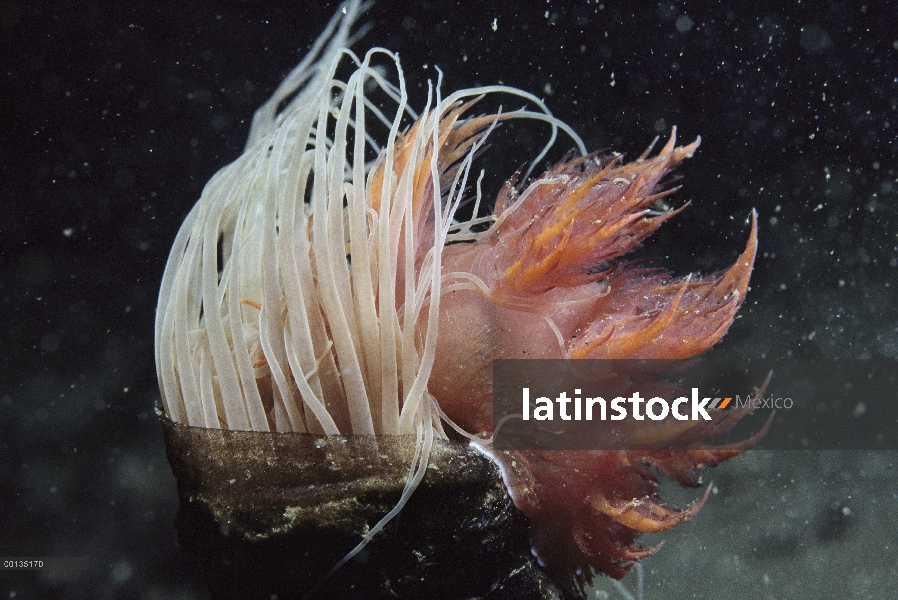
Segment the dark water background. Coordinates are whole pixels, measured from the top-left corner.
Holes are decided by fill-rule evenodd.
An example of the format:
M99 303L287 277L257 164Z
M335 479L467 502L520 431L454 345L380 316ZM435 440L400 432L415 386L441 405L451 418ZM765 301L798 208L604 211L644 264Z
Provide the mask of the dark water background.
M158 398L153 361L153 315L163 264L179 224L212 174L241 153L252 114L302 55L336 8L335 3L161 2L5 2L0 5L0 178L0 341L0 556L91 556L91 570L71 573L0 572L1 598L204 598L194 567L177 549L172 524L177 498L152 407ZM515 2L456 3L409 1L377 3L368 16L374 27L356 48L381 45L400 53L414 106L423 106L426 79L442 68L445 91L500 81L538 94L582 135L590 149L611 148L634 156L675 124L684 143L702 134L702 148L681 169L683 188L671 201L693 204L652 239L647 253L679 273L719 269L733 262L747 239L746 215L756 207L760 216L760 249L749 297L719 352L752 356L897 358L898 346L898 8L885 2ZM646 598L881 598L898 596L896 453L755 452L704 474L717 488L695 521L665 534L666 546L646 564ZM537 138L528 131L501 132L486 158L488 197L527 156ZM683 503L695 495L672 491Z

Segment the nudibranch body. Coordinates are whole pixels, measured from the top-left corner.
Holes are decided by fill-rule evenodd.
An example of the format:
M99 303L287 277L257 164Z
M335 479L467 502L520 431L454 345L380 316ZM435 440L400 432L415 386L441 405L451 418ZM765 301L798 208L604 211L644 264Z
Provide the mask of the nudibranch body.
M757 225L754 216L747 246L732 268L709 276L672 279L665 271L618 261L679 210L655 211L652 204L674 190L664 188L663 177L698 147L699 140L678 149L674 134L656 156L649 158L650 149L634 163L619 165L619 157L588 156L566 159L519 190L512 179L499 194L492 225L472 244L449 245L444 249L440 331L436 361L429 388L447 416L469 432L492 432L492 360L515 358L687 359L710 348L725 334L745 296L757 247ZM504 479L517 506L531 518L532 545L541 562L561 576L561 582L589 583L593 569L621 578L635 562L661 547L645 549L634 543L638 532L660 532L692 518L705 499L682 511L665 506L646 464L664 471L686 485L698 485L693 471L738 454L741 448L665 451L527 451L487 453L503 467Z
M419 448L398 510L422 478L433 437L447 437L447 419L473 437L492 432L490 361L497 358L684 358L704 351L723 337L746 293L756 247L755 219L746 249L732 268L710 276L673 279L663 271L619 260L679 210L656 210L657 200L670 193L663 177L697 149L699 141L676 148L674 133L659 153L624 164L619 157L587 154L580 139L532 94L499 85L460 91L442 98L438 81L420 114L409 106L398 56L377 48L360 57L348 49L361 4L349 1L302 62L255 115L244 155L212 177L176 238L162 281L156 323L156 365L166 414L176 422L208 428L369 435L416 435ZM532 546L542 561L569 586L590 581L593 568L620 578L637 559L653 552L634 545L638 531L659 531L691 517L698 505L681 512L664 506L645 464L653 465L692 485L693 471L739 452L732 450L496 454L516 505L533 519ZM536 121L568 134L580 152L534 178L514 176L500 192L492 215L456 222L456 209L467 199L473 161L493 128L518 118ZM478 97L506 93L534 108L470 117ZM341 61L352 61L356 69L344 82L334 76ZM396 68L396 85L374 63L384 59ZM376 534L395 510L365 536Z

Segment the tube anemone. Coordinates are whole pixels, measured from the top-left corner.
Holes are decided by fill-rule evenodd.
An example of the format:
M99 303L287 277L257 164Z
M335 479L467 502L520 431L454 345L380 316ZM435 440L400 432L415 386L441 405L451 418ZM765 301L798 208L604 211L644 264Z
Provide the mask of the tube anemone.
M423 477L434 437L446 438L437 402L428 389L436 351L441 297L443 249L447 244L476 237L471 228L478 222L455 223L454 215L465 194L472 161L491 127L502 118L530 118L550 123L553 132L570 128L555 119L535 96L513 88L494 86L459 91L443 99L439 83L429 89L427 103L420 115L409 106L399 56L378 47L359 57L349 47L355 39L350 30L365 6L355 1L344 4L306 57L255 114L244 154L213 176L185 220L173 244L161 284L156 321L156 362L165 414L174 422L191 426L246 431L357 435L415 435L418 446L400 504L366 535L368 541L402 506ZM466 98L504 92L528 100L539 109L462 121ZM383 58L395 68L397 85L389 81L373 63ZM343 62L355 67L345 82L334 75ZM382 146L371 132L380 128L388 132Z
M414 435L415 449L400 502L366 533L356 552L401 509L423 477L435 438L448 438L444 423L473 440L493 431L489 369L495 358L683 358L705 351L724 335L745 295L756 249L755 219L746 250L731 269L709 276L675 280L662 271L627 265L617 260L680 210L654 211L655 202L672 191L663 177L697 149L699 141L676 148L675 131L657 156L622 165L619 158L588 154L579 137L530 93L500 85L469 89L442 96L439 80L428 88L428 101L419 113L409 106L399 56L379 47L355 55L353 25L365 7L355 0L344 5L307 55L255 115L243 155L212 177L177 235L162 279L156 323L156 362L165 414L174 422L207 429L367 436ZM645 510L633 511L614 487L614 469L645 477L641 462L650 462L688 482L694 469L735 454L729 453L625 458L614 452L558 458L523 456L519 463L532 472L504 472L517 506L534 519L533 547L565 580L588 581L590 567L621 577L633 562L651 552L633 547L634 532L660 530L692 517L697 507L678 512L652 500L655 484L644 481L625 490L644 497ZM510 119L537 120L552 128L549 143L533 164L537 164L562 130L580 151L531 181L528 172L511 179L500 194L493 216L479 217L479 184L472 218L459 223L455 215L470 186L472 163L494 127ZM483 95L506 94L528 102L528 109L471 118L470 109ZM590 523L558 524L515 482L545 475L541 504L579 515ZM563 489L569 479L582 496L562 506L545 489ZM380 66L385 62L396 72L392 81ZM515 463L487 450L500 465ZM336 76L351 67L345 80Z

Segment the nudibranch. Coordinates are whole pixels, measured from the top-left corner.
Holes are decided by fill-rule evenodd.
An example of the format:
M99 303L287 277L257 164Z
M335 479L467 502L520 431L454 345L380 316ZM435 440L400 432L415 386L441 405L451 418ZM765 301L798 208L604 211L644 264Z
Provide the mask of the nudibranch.
M449 424L476 440L492 432L491 361L498 358L686 358L712 347L726 332L747 291L757 244L757 224L753 217L747 247L732 268L704 277L674 278L665 272L621 259L681 209L667 210L659 200L672 192L664 177L698 148L699 140L677 148L674 130L661 150L626 163L617 155L588 154L578 136L529 92L492 85L442 96L439 83L430 86L427 105L418 113L409 106L399 58L379 47L360 57L350 50L360 2L348 2L334 18L310 53L256 113L244 153L210 180L176 237L162 280L156 323L156 362L165 413L175 422L206 428L327 434L416 435L418 449L400 505L366 535L368 540L402 506L423 476L433 438L456 436ZM653 465L688 485L695 484L694 470L737 454L740 449L627 452L494 452L478 443L501 464L514 503L532 519L533 552L569 587L590 582L594 569L618 578L652 550L635 545L638 532L661 531L690 518L702 502L682 511L664 506L647 465ZM514 120L532 120L551 129L550 146L561 131L569 136L578 150L538 177L517 173L501 190L491 215L481 215L479 180L474 187L473 165L492 129ZM470 117L480 97L500 93L528 103L529 109ZM474 216L459 222L455 216L476 186ZM355 68L345 81L335 76L343 62ZM396 69L395 84L384 74L383 61Z

